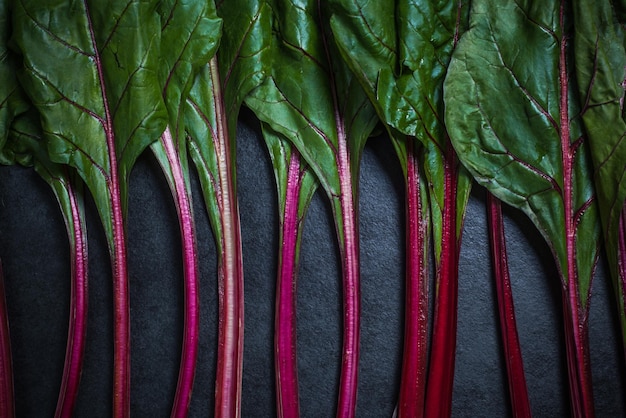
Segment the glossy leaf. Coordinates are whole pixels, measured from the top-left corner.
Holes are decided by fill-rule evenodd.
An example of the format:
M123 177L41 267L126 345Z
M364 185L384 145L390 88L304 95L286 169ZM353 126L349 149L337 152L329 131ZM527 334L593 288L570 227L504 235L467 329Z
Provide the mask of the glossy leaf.
M572 410L575 415L593 416L587 331L590 285L599 250L599 219L594 194L591 164L579 114L587 110L580 107L573 81L573 64L569 56L571 45L570 9L564 1L551 1L538 7L531 2L498 2L481 0L472 3L470 29L463 37L451 63L445 86L446 122L457 152L476 180L504 202L521 209L531 218L548 242L556 259L562 281Z
M626 342L626 272L624 268L626 249L626 241L620 239L621 222L626 196L626 171L624 163L626 159L626 120L624 112L624 92L626 76L626 56L624 28L620 23L611 2L607 0L586 1L580 0L574 2L574 20L576 27L574 37L576 72L583 110L582 117L589 140L591 155L595 169L595 181L600 217L602 221L609 264L614 281L620 309L622 332Z
M337 416L352 416L355 412L357 380L360 302L357 212L357 184L360 156L366 140L377 122L374 110L358 82L341 60L330 31L330 9L313 0L305 1L274 0L276 34L272 48L272 72L264 84L256 90L247 102L261 120L291 141L316 175L331 201L343 262L344 292L344 313L343 356L337 412Z
M218 52L196 77L185 108L185 122L188 135L188 146L199 175L205 202L218 249L218 281L220 300L215 416L222 417L240 416L243 364L243 268L239 219L236 191L235 141L237 120L241 104L247 93L263 80L264 57L263 53L269 39L270 23L269 8L263 1L235 0L219 3L218 14L223 20L223 32Z
M93 195L107 237L113 272L114 315L113 416L128 416L130 407L130 329L124 219L129 175L134 163L143 150L163 132L167 118L159 86L158 71L160 24L154 2L138 1L87 2L37 1L15 1L13 15L15 42L23 57L24 69L19 80L40 114L42 126L51 161L75 167Z

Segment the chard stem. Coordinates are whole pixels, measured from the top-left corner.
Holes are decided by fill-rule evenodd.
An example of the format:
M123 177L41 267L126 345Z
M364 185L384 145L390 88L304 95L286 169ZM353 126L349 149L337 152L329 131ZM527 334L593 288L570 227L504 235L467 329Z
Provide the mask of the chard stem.
M512 408L513 416L517 418L531 418L531 413L525 377L520 343L518 337L510 278L507 259L506 242L504 231L504 223L502 213L501 202L489 192L487 196L490 246L496 286L501 335L507 372L510 399Z
M221 245L222 253L218 264L219 320L215 416L222 418L239 417L241 413L241 403L243 356L244 308L243 270L240 227L230 150L231 144L225 112L217 58L215 55L209 63L215 100L217 142L215 146L218 164L220 193L218 193L221 212L222 241Z
M199 329L198 272L195 232L190 193L187 189L182 166L169 128L168 126L160 139L160 143L154 143L164 149L167 162L161 162L164 171L171 173L167 177L175 202L182 242L183 258L184 290L184 331L180 367L175 397L171 417L181 418L187 416L190 402L197 361Z
M279 271L277 287L275 327L275 356L277 403L277 413L280 418L299 417L298 381L297 372L296 317L298 258L298 249L301 236L301 225L298 215L298 206L302 177L300 157L294 146L292 150L287 178L287 187L283 217L280 222L281 251L279 257Z
M425 416L442 418L451 416L451 409L455 362L457 318L458 283L458 262L460 243L460 237L457 237L456 210L458 171L458 160L448 139L444 156L444 207L442 213L442 243L441 256L436 271L436 290L432 342L427 384Z
M340 205L343 239L340 245L342 258L343 284L343 349L337 414L338 418L355 417L358 377L359 348L360 334L360 283L357 211L355 206L348 143L341 117L336 116L338 131L338 142L337 163L340 180Z
M420 181L419 166L415 149L414 138L407 138L406 220L407 226L406 240L407 254L406 260L407 266L405 307L405 321L403 359L398 412L398 417L423 417L426 383L428 316L428 278L426 268L426 247L428 224L428 218L424 216L420 192Z
M64 370L55 414L56 418L68 418L73 416L78 392L83 363L86 339L88 303L88 266L86 230L83 212L77 198L76 189L67 175L68 181L64 181L62 186L66 192L69 199L71 214L71 219L66 219L66 226L71 245L70 249L72 262L71 273L71 287L68 338Z

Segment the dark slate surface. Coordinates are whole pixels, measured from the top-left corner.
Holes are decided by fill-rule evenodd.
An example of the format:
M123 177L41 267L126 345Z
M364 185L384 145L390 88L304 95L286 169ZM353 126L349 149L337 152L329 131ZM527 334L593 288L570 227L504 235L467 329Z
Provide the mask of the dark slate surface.
M69 252L62 218L50 189L30 169L0 168L0 256L4 266L13 348L18 417L52 417L63 366L69 297ZM128 231L132 334L132 412L135 417L168 417L177 376L182 329L180 259L177 221L167 186L154 159L149 154L140 159L131 178ZM399 377L403 319L404 192L402 175L387 139L375 138L366 146L360 180L360 223L362 270L362 334L358 417L390 417L394 409ZM274 289L277 238L276 199L271 166L256 124L248 112L244 111L238 137L238 184L245 268L246 320L243 396L243 417L275 417L272 348ZM458 348L456 362L453 417L501 417L510 415L497 323L487 244L484 191L476 187L472 194L466 218L460 264ZM341 344L341 290L337 248L329 205L323 193L316 194L305 223L298 291L298 342L302 417L327 417L334 416ZM531 401L535 417L568 416L567 383L560 317L560 283L547 246L524 215L507 208L507 229L511 275ZM112 334L110 270L104 240L92 203L88 202L89 215L90 293L88 341L77 412L78 417L110 417L111 391ZM624 417L624 367L620 358L619 332L604 260L600 260L593 288L594 295L590 312L592 358L597 417ZM196 218L202 277L202 332L200 353L190 417L212 416L217 329L216 258L212 236L195 181Z

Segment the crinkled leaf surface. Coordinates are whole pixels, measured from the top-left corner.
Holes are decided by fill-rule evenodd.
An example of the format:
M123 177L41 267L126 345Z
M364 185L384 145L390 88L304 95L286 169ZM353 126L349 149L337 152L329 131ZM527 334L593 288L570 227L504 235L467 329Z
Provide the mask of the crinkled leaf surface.
M441 242L441 222L444 205L443 160L448 139L443 120L443 101L442 88L447 66L458 38L467 28L468 2L450 1L437 2L418 0L403 0L396 2L372 2L364 0L334 0L339 5L332 19L332 28L341 52L354 74L358 77L375 106L380 117L392 130L400 132L391 136L400 138L404 135L415 137L426 147L424 168L432 186L431 195L434 239L436 243ZM457 236L460 236L465 205L469 196L471 179L461 167L458 177L457 194ZM404 141L394 141L399 158L406 173L406 145ZM436 257L440 255L440 245L436 245Z
M163 94L169 115L169 123L175 139L182 140L178 134L183 124L183 111L185 102L195 76L201 66L206 64L216 51L219 44L222 20L218 17L213 1L203 1L181 2L173 0L160 1L157 11L161 17L161 48L159 74L163 88Z
M263 121L292 142L315 173L334 204L335 213L341 213L338 197L342 194L340 169L338 163L339 141L347 138L350 155L350 162L353 178L358 171L358 164L364 144L376 123L375 112L358 82L341 60L332 38L329 33L327 7L319 9L316 1L276 1L274 5L276 12L276 24L281 34L274 39L272 50L272 75L261 85L246 102ZM342 229L338 223L338 231Z
M143 1L77 2L24 0L15 2L13 16L15 41L23 56L25 69L20 79L31 99L40 112L44 132L52 161L74 165L94 196L108 236L112 237L109 185L113 176L112 159L116 159L119 165L120 190L124 208L126 199L127 179L138 156L164 129L167 117L159 87L158 72L160 21L153 2Z
M572 273L579 278L577 293L584 308L587 302L590 283L598 251L599 231L589 156L582 130L577 95L571 83L560 82L560 69L564 78L572 72L567 51L560 52L567 43L563 40L570 28L561 24L559 1L544 2L541 6L532 2L478 0L472 3L470 29L462 38L451 62L445 86L446 122L454 145L460 158L472 173L477 181L506 203L521 209L533 220L552 248L566 287ZM568 268L568 241L576 255L574 271Z
M609 262L613 276L618 280L619 222L626 196L626 122L624 114L624 84L626 77L626 56L624 31L609 0L580 0L575 2L574 17L576 29L574 40L576 71L583 113L582 117L589 140L591 155L595 168L595 182L599 210L603 225ZM623 293L623 288L620 284L616 289ZM620 301L625 297L621 294Z

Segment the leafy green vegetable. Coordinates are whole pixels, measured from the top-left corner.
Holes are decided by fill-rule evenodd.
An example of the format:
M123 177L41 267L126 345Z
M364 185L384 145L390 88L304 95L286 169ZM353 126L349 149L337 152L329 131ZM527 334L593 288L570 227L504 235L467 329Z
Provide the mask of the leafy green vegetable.
M66 348L65 365L55 415L57 417L70 416L74 413L82 370L86 341L88 305L88 271L87 236L82 182L71 168L50 161L44 141L36 112L31 111L16 118L11 128L11 135L4 154L9 154L22 165L33 166L35 170L51 187L60 206L65 222L70 247L71 269L71 291L69 313L68 339Z
M278 417L299 417L299 405L297 367L296 322L297 282L300 248L305 215L318 185L317 179L302 160L299 153L286 138L271 129L268 125L263 124L263 135L269 150L278 191L279 221L279 237L280 247L278 259L278 274L276 288L276 304L274 341L275 345L275 365Z
M199 174L205 202L218 249L218 281L220 300L215 416L239 416L241 412L241 389L242 379L244 311L243 306L243 271L239 218L236 191L235 136L238 113L243 100L250 90L263 80L264 54L270 31L270 11L265 2L239 0L220 3L217 14L223 19L224 27L219 52L201 70L194 82L185 109L185 123L188 134L188 147Z
M329 26L330 11L314 0L302 1L277 0L272 2L276 18L276 33L272 46L272 73L246 102L263 122L290 140L316 175L331 201L343 263L344 291L344 318L343 353L337 416L353 416L355 412L358 368L360 308L359 263L357 212L357 184L360 156L366 140L377 122L374 111L359 84L339 57Z
M574 1L574 19L576 30L574 37L574 48L577 79L583 111L582 117L589 140L591 155L595 168L595 183L600 217L602 221L609 264L614 281L620 309L620 316L623 338L626 345L626 243L623 233L624 211L624 202L626 198L626 173L624 167L626 156L626 121L624 113L624 90L626 75L626 55L624 30L616 15L616 10L608 0L585 1L587 0Z
M213 1L184 3L172 1L162 1L159 5L158 11L161 17L161 49L159 74L169 118L168 126L158 141L153 143L151 147L165 174L173 196L179 220L183 253L184 287L184 327L182 352L178 383L171 416L176 417L187 416L196 367L199 333L199 278L194 219L192 211L186 136L184 129L184 107L194 78L202 65L206 64L216 51L221 30L221 21L217 16Z
M587 324L591 281L599 250L599 223L588 150L579 114L587 112L576 99L572 60L570 54L572 29L570 25L571 11L565 1L551 1L538 8L531 2L478 0L472 3L470 29L462 38L451 62L445 86L446 122L453 142L460 156L477 181L506 203L523 210L534 222L550 245L561 274L572 410L576 416L593 416Z
M443 105L442 86L451 54L460 35L466 29L468 6L462 1L431 2L419 0L407 0L382 4L364 1L337 0L340 9L333 17L332 25L341 51L349 66L362 83L382 119L388 127L406 175L411 158L407 145L416 138L425 148L423 165L428 182L437 274L437 291L431 356L426 389L425 340L427 323L423 319L420 331L406 336L410 341L420 337L419 349L422 353L406 352L405 357L421 359L422 365L410 375L405 375L401 384L400 414L415 415L424 411L434 414L450 415L456 339L456 320L458 259L463 218L471 184L469 176L458 163L443 123ZM408 259L424 259L424 249L421 254L408 255ZM413 216L424 218L428 215L422 211L415 211ZM410 287L411 280L426 281L424 277L408 277ZM422 301L416 302L423 306L427 302L422 295ZM423 307L419 316L425 318L425 308ZM423 221L416 219L407 221L416 224Z
M119 417L129 415L130 357L130 332L124 215L126 209L128 178L133 165L141 152L163 132L167 118L159 87L158 72L160 20L155 11L156 2L125 1L68 3L59 1L22 1L15 2L13 16L15 42L23 57L24 67L20 80L26 92L40 113L44 137L47 142L51 160L75 167L93 195L107 237L113 270L114 318L114 360L113 415Z

